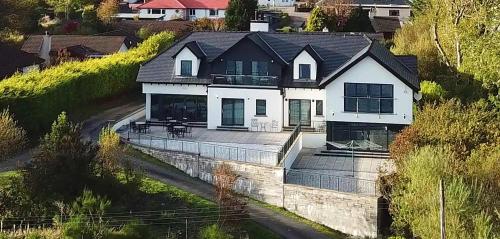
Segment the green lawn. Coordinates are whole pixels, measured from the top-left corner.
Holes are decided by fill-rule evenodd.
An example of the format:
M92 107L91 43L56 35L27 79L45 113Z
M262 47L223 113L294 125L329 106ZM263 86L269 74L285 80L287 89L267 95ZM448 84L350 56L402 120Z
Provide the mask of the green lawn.
M19 173L15 171L9 171L7 172L0 172L0 188L1 188L8 185L10 178L19 176Z

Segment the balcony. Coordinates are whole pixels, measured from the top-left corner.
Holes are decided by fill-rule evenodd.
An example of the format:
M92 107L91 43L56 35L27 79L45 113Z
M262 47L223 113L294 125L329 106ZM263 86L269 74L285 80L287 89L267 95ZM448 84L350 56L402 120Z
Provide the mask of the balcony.
M231 85L243 85L264 86L277 86L279 77L275 76L265 76L243 75L229 75L215 74L213 75L212 76L212 83L214 84Z

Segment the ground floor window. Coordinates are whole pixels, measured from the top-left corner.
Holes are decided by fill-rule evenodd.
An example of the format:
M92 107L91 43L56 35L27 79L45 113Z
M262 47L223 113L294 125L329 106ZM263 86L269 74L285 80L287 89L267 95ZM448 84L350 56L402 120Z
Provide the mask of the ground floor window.
M405 125L393 124L362 123L348 122L337 122L329 121L327 124L327 140L340 149L341 146L348 147L353 144L355 149L370 150L380 150L387 151L390 144L393 140L395 136Z
M297 99L289 99L289 125L292 126L298 125L299 123L303 126L310 126L311 124L311 100Z
M155 94L151 94L151 117L156 119L163 120L167 117L171 117L180 120L186 117L188 121L195 122L207 122L207 96L185 95L177 95Z
M243 126L244 124L244 99L223 98L222 101L222 125L231 126Z

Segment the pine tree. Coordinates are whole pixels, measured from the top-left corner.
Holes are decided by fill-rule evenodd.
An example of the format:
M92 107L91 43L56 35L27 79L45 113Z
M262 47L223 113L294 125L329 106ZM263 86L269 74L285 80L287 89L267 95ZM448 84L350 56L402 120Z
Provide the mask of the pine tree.
M250 29L250 21L254 13L257 9L257 0L231 0L225 14L225 21L227 30L238 31L246 31Z

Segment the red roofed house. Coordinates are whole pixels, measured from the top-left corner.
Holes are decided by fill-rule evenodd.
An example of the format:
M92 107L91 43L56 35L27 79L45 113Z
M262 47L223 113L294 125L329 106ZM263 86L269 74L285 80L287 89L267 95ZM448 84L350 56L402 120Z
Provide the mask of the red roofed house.
M150 0L136 7L139 10L137 14L128 14L131 15L137 16L141 19L155 19L170 20L174 19L195 20L201 18L224 18L225 14L225 9L227 8L229 0Z

